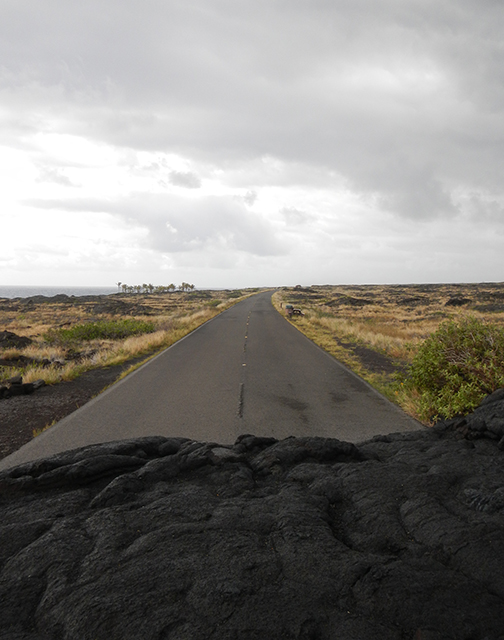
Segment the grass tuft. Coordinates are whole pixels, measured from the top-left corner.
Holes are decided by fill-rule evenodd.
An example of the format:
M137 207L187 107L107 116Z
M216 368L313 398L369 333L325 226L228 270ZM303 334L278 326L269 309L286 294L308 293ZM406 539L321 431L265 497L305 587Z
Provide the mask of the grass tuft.
M45 431L56 424L57 420L56 419L51 422L45 425L44 427L36 429L33 429L32 433L34 438L40 435Z
M130 318L125 319L111 320L103 320L76 325L67 329L62 328L49 330L43 337L48 344L58 344L63 345L74 342L97 340L117 340L126 338L132 335L140 335L154 331L154 323Z

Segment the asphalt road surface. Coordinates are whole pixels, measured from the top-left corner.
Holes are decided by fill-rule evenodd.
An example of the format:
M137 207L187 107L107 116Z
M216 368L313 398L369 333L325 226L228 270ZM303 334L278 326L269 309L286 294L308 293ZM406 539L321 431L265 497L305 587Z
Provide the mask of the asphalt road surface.
M377 434L416 430L423 427L389 402L363 381L310 341L280 315L271 304L271 292L264 292L244 300L205 324L97 397L0 462L0 469L90 444L151 435L180 436L207 442L233 443L240 434L248 433L281 439L290 436L325 436L358 443Z

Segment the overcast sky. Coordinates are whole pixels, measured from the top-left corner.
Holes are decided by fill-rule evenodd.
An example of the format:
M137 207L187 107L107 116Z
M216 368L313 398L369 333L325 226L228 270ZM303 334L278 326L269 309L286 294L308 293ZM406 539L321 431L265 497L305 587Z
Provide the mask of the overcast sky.
M236 287L292 284L504 281L504 2L498 0L103 0L0 0L0 284L93 285L193 282L197 287Z

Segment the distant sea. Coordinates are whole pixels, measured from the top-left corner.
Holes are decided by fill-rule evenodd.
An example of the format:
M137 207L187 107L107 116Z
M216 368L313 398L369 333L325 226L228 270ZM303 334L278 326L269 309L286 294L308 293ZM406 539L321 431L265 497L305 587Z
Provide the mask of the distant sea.
M6 286L0 285L0 298L15 298L19 297L24 298L37 295L43 295L49 297L62 294L78 296L93 295L106 295L119 292L117 286L106 287L78 286L71 287L65 286Z

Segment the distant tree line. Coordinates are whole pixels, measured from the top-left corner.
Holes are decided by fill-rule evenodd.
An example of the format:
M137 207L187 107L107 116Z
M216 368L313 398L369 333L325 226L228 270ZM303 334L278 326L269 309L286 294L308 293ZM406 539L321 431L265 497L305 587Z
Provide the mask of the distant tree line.
M174 284L164 285L158 285L156 286L150 283L148 284L145 283L141 285L130 285L121 282L117 282L118 290L128 294L155 293L170 293L177 290L182 291L191 291L195 289L195 285L183 282L178 286Z

